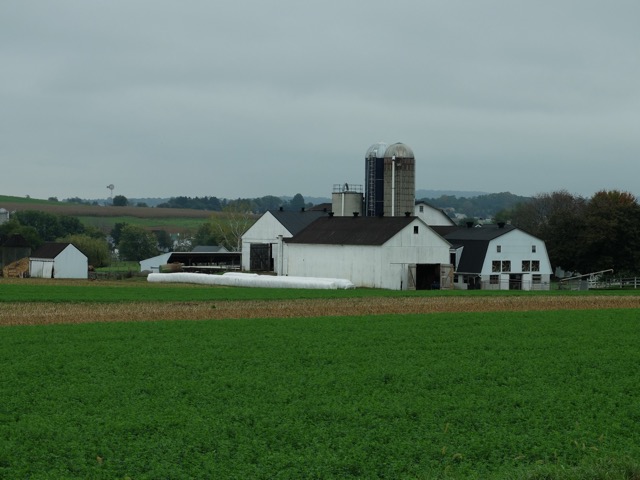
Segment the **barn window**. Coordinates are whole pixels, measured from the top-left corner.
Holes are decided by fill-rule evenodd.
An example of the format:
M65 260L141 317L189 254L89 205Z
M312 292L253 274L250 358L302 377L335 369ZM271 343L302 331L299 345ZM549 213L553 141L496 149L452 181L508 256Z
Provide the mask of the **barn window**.
M422 213L424 210L424 206L420 205L422 206L419 206L419 211Z
M537 272L540 271L540 262L537 260L535 260L531 262L531 271Z
M492 261L492 272L500 272L501 270L501 262L499 261Z
M497 253L500 253L501 251L501 245L497 245Z
M536 245L532 245L531 249L532 253L536 253Z
M539 274L536 274L532 275L532 283L535 284L541 284L542 282L542 276Z
M499 275L490 275L490 283L491 285L495 285L499 284Z
M510 272L511 270L511 262L508 260L504 260L506 261L502 261L502 271L505 272Z
M522 263L522 272L529 272L531 268L531 261L527 260L523 260Z
M416 225L413 230L414 234L418 234L419 230L419 227Z

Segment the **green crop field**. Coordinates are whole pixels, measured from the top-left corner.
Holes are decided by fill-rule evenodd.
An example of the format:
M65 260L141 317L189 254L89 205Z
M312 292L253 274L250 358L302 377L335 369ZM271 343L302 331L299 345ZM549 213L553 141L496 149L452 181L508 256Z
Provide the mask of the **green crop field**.
M279 319L172 321L0 327L0 360L2 367L0 398L0 479L179 479L202 478L247 479L415 478L496 479L640 479L640 390L637 373L640 362L640 327L637 308L590 310L369 315ZM0 284L1 308L14 308L17 302L97 302L171 299L211 300L211 295L240 302L269 297L263 290L131 284L112 286ZM316 292L316 300L337 292ZM294 298L280 291L274 298ZM373 297L383 292L360 290Z

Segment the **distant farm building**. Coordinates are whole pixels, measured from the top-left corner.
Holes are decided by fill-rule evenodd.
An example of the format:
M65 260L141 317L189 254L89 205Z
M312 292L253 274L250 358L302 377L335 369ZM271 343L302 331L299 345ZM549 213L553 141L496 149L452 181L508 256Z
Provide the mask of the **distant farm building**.
M40 278L75 279L88 279L88 260L86 256L71 243L45 243L34 252L32 253L29 263L29 273L31 277Z

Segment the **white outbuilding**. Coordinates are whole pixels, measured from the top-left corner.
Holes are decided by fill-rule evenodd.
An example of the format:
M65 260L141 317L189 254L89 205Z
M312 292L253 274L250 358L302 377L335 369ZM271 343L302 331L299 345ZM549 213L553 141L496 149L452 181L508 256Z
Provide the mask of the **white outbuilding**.
M76 247L70 243L57 243L53 242L44 244L31 254L29 261L29 273L31 277L39 278L76 279L88 279L88 258Z
M242 271L262 272L266 271L280 273L282 239L289 239L320 217L327 217L327 212L312 210L289 211L279 210L268 210L242 235Z
M283 257L282 272L286 275L306 277L328 277L349 279L356 287L382 288L396 290L450 288L453 277L453 268L450 262L450 244L419 218L411 216L395 217L368 217L354 216L350 217L324 216L316 220L291 238L283 241Z

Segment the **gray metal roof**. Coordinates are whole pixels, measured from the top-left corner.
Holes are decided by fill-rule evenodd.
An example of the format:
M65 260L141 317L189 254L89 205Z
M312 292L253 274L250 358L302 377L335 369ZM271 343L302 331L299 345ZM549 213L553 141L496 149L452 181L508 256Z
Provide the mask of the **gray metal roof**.
M31 254L31 258L50 259L54 259L66 248L72 244L68 243L50 242L52 243L46 243L41 246L35 251Z
M407 216L399 217L345 217L327 216L318 219L290 239L286 240L286 243L336 245L382 245L416 219L416 217Z
M321 211L308 210L300 211L268 210L292 235L295 235L314 221L319 218L324 216L328 216L327 212Z
M408 158L415 159L414 154L410 147L402 143L395 143L388 147L384 155L385 158L391 158L393 155L397 158Z
M384 158L385 154L388 144L384 142L379 142L370 146L365 155L365 159L374 158Z

